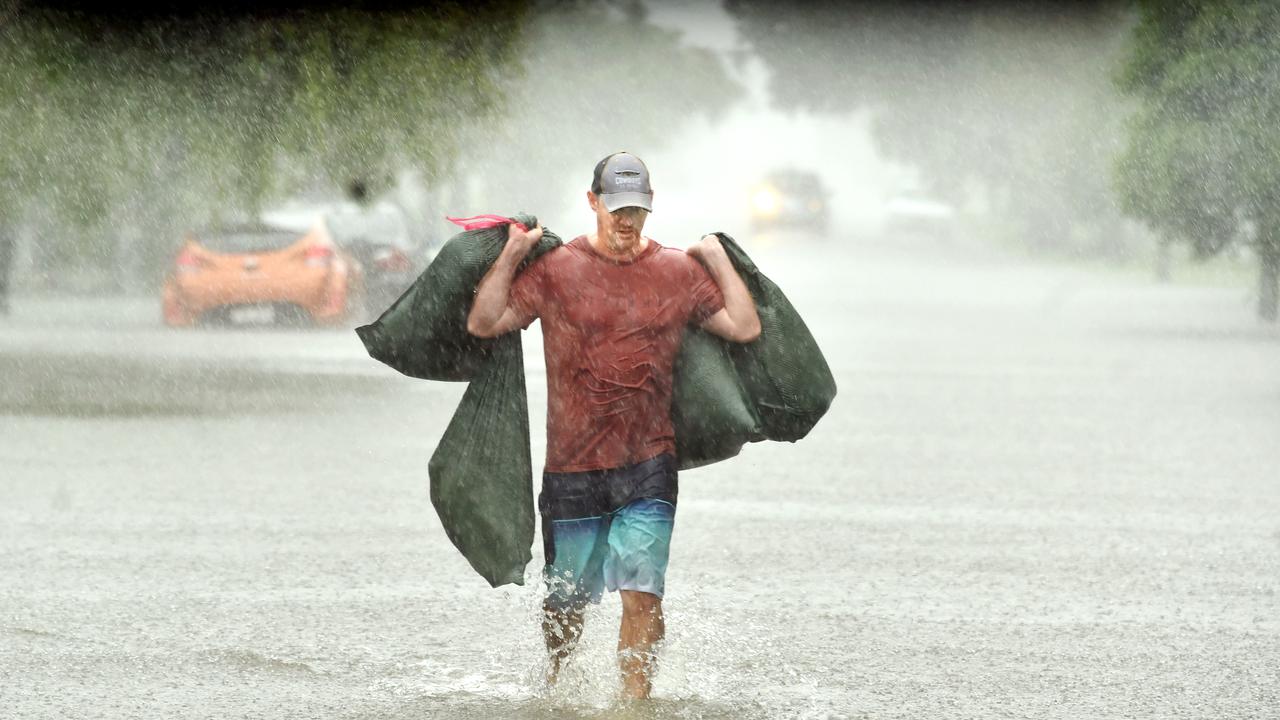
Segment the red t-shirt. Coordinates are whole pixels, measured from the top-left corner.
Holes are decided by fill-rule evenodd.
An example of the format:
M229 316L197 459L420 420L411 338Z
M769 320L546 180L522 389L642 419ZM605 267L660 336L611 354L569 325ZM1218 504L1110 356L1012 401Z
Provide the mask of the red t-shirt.
M609 260L594 250L583 235L537 259L514 280L508 305L519 315L522 328L541 318L548 380L547 447L546 472L573 472L616 468L675 451L674 433L670 416L674 362L686 325L706 320L725 306L720 290L701 263L681 250L666 248L651 239L643 252L630 262Z

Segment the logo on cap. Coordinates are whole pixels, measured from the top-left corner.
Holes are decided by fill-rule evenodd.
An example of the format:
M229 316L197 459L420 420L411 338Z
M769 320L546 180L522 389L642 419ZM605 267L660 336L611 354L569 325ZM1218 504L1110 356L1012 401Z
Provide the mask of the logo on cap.
M601 197L607 210L612 212L624 207L639 207L648 211L652 210L652 195L647 168L639 158L627 152L619 152L607 157L598 164L592 189Z

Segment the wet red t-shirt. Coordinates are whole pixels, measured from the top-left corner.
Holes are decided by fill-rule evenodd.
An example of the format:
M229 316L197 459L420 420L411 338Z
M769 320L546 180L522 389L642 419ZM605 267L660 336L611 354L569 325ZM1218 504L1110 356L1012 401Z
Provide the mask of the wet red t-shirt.
M701 263L681 250L663 247L651 239L643 253L627 263L611 260L594 251L584 235L540 257L513 281L509 303L525 328L536 318L541 319L548 379L548 434L546 472L573 472L616 468L675 451L671 411L674 360L687 324L702 322L725 306L719 288Z

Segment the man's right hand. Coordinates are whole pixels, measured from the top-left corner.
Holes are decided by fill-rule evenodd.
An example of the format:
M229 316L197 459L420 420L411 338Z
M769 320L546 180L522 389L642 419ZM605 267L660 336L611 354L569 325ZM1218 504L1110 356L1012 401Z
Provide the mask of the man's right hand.
M509 226L507 246L511 248L511 252L518 253L517 258L522 260L540 240L543 234L543 229L540 224L529 230L523 230L514 223Z
M519 265L542 237L544 231L540 225L528 230L523 230L514 223L508 226L508 239L497 260L488 270L476 289L476 296L467 320L467 329L470 334L479 337L494 337L520 327L520 319L508 305L510 288Z

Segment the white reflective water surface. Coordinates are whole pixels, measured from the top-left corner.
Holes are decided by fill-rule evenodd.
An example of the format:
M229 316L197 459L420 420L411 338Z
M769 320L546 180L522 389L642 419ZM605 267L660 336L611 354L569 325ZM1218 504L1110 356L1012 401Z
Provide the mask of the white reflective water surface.
M801 443L752 445L734 460L684 474L667 595L669 638L652 703L629 706L615 701L616 596L592 611L582 652L556 689L544 688L537 621L539 542L525 588L489 589L450 546L429 505L425 466L463 387L406 379L368 359L350 331L163 330L154 300L55 300L19 296L0 333L0 714L11 717L666 718L1274 716L1280 667L1280 485L1280 337L1254 323L1248 292L1150 283L1143 274L1033 265L952 249L778 236L750 239L749 250L799 306L836 373L841 393L827 418ZM532 414L538 432L546 400L535 329L527 343Z

